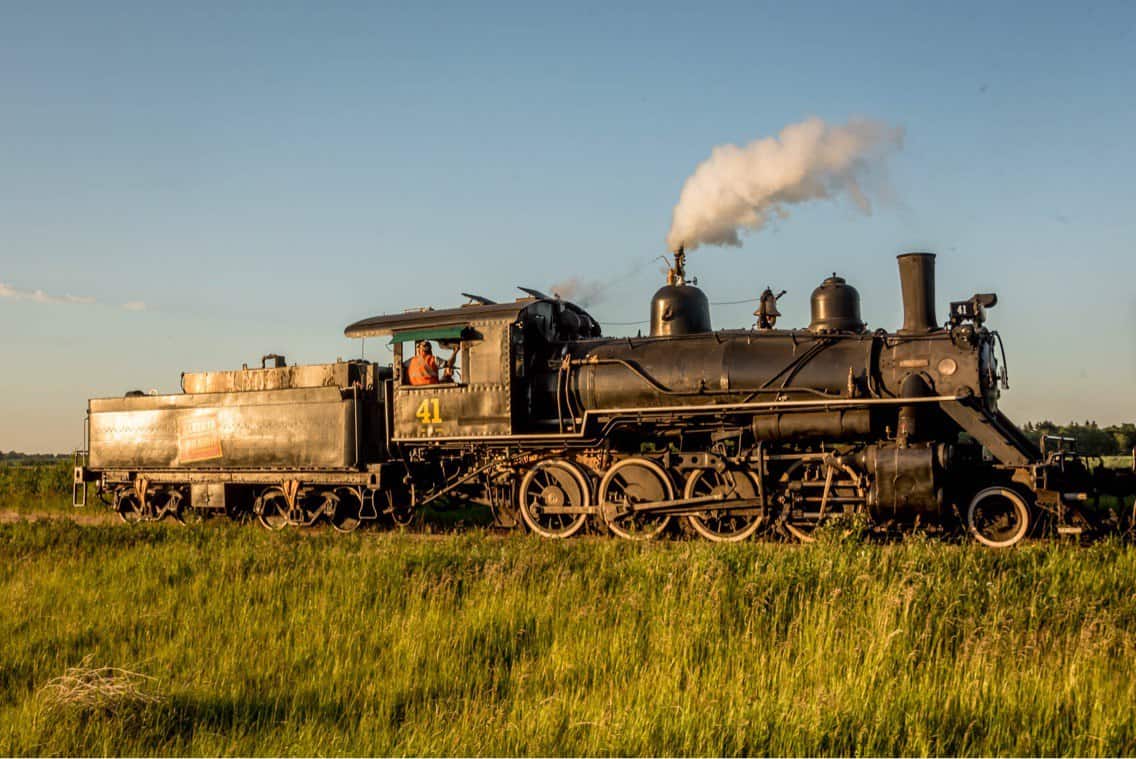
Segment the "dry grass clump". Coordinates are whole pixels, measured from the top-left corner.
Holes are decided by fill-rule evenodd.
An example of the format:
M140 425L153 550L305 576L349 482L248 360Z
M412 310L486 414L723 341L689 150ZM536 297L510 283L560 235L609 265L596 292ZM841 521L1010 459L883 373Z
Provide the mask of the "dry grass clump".
M98 667L92 666L93 655L85 656L78 666L69 667L64 674L51 680L41 688L39 695L47 712L68 711L115 716L147 706L162 703L162 697L148 690L157 682L153 677L121 668L106 666Z

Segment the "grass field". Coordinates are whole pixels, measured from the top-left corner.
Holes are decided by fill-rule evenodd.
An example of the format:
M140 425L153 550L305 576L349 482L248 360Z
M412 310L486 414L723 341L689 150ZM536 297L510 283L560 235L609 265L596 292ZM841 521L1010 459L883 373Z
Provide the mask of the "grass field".
M917 538L886 546L831 540L808 547L769 543L723 546L691 541L635 545L600 538L554 543L474 531L459 535L274 533L220 522L198 525L86 526L62 521L0 524L0 754L1131 754L1136 752L1136 597L1136 548L1110 541L1082 549L1052 541L1003 552Z
M71 509L71 489L72 465L69 459L50 463L22 464L0 463L0 508L21 513L62 512Z

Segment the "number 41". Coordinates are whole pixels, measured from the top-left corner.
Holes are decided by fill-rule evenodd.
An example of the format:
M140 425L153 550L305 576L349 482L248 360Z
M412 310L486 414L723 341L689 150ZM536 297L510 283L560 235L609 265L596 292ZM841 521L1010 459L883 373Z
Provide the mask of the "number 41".
M440 415L440 407L438 398L429 398L423 400L417 410L415 416L419 419L422 424L441 423L442 419Z

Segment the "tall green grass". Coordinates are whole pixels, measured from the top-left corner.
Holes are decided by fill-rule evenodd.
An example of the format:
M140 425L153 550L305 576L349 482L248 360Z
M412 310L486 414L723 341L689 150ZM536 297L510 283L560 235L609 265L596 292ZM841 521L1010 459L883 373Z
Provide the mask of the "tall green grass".
M1136 548L1109 541L1085 549L1052 542L1004 552L916 539L885 546L836 541L805 547L766 543L726 546L684 541L638 545L603 539L554 542L473 532L441 537L388 534L271 533L228 525L109 527L23 523L0 526L0 754L1131 754L1135 752ZM140 681L147 697L87 707L60 705L46 685L86 658L86 666L116 666L156 679Z
M63 511L71 507L72 464L70 460L61 460L48 463L43 462L27 464L21 463L0 463L0 508L25 512L34 511Z

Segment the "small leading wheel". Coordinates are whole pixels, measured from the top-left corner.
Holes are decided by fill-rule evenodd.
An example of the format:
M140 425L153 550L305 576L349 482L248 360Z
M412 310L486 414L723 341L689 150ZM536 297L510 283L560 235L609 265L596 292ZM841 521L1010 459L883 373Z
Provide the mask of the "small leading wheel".
M133 487L126 487L115 491L114 498L114 508L122 522L133 524L143 521L144 515L141 502Z
M665 530L672 518L667 514L636 513L630 509L635 504L674 500L674 488L665 470L655 462L645 457L631 457L618 462L606 472L599 486L599 499L608 528L617 536L631 540L647 540L656 538Z
M554 459L540 462L526 473L520 485L518 493L518 504L523 520L532 531L546 538L566 538L578 532L586 522L590 503L590 492L587 479L578 467L568 460Z
M280 530L289 524L288 514L289 510L287 499L283 491L278 487L270 487L260 494L254 505L254 510L260 523L267 529L275 531Z
M765 514L760 506L751 506L742 511L732 512L715 509L716 504L709 504L707 511L687 516L688 523L698 534L711 541L718 542L737 542L747 539L766 523ZM757 500L759 496L756 478L752 473L733 471L718 471L711 469L700 469L691 473L686 482L683 497L689 499L711 496L720 497L725 503L731 500Z
M994 486L986 488L978 492L971 501L967 511L967 526L970 533L976 540L984 545L995 548L1001 548L1013 546L1027 534L1030 524L1030 508L1020 493L1009 487Z
M357 529L362 521L360 516L362 504L362 500L359 493L351 488L343 487L335 490L323 493L326 514L328 514L333 528L340 532L348 533Z

